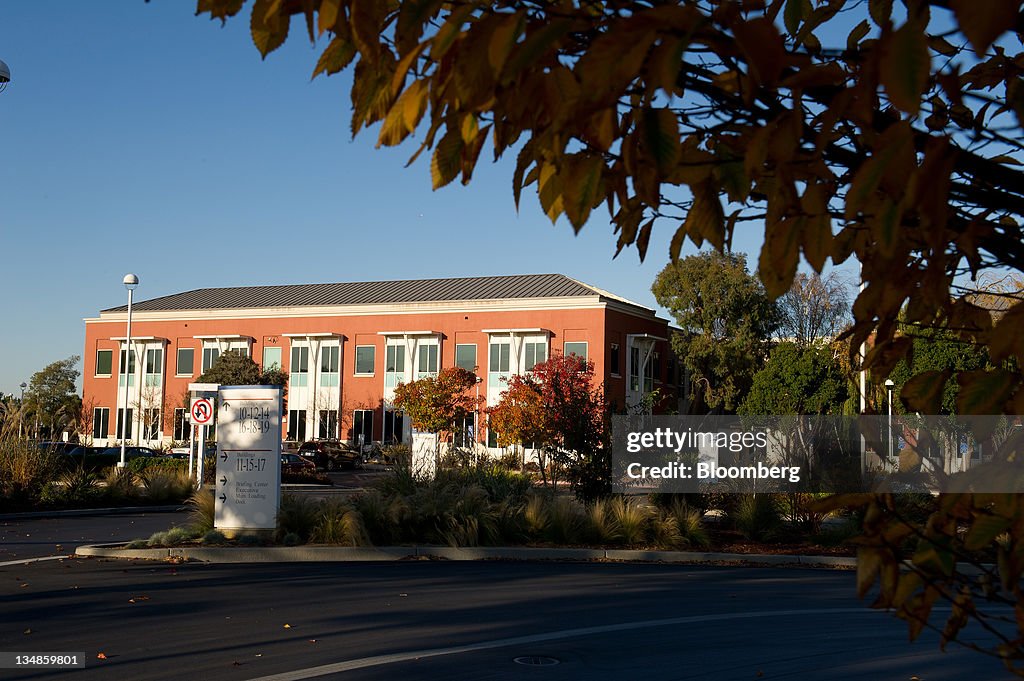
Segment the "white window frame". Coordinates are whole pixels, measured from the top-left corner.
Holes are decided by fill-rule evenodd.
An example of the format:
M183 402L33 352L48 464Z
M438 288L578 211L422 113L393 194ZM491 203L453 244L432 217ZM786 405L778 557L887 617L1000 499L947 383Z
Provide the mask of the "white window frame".
M96 360L94 377L108 378L112 376L113 368L113 349L99 348L96 351ZM99 357L100 353L109 353L110 357L110 371L106 373L101 373L98 371L100 362L99 361Z
M92 436L94 440L99 439L105 439L109 438L110 428L109 420L110 412L110 407L94 407L93 412L93 417ZM104 425L101 435L97 435L97 429L100 423Z
M176 350L176 357L175 376L181 376L186 377L195 375L195 359L196 349L193 347L178 347ZM179 369L181 365L180 356L181 351L190 351L192 356L191 365L191 370L187 373L182 373Z
M568 356L574 354L585 361L589 361L589 341L565 341L563 344L563 355ZM585 354L581 356L577 353L570 351L565 347L569 345L583 345Z
M456 344L455 349L455 365L471 372L477 372L479 369L479 363L478 344L474 343L466 343L462 344ZM473 347L473 368L468 368L464 367L458 363L459 352L459 348L463 348L466 347Z
M283 350L282 346L276 345L265 345L263 349L263 363L262 367L264 372L272 370L275 366L278 370L282 370L283 366ZM268 363L267 353L276 350L278 357L277 361Z

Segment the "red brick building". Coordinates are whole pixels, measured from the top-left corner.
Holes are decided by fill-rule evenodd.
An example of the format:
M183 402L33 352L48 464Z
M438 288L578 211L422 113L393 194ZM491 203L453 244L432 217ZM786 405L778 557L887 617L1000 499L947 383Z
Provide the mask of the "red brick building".
M220 354L233 349L251 357L262 367L278 366L289 375L283 437L292 440L331 438L371 441L409 441L409 421L390 407L395 386L455 365L477 372L480 392L492 406L503 391L503 378L526 371L555 353L578 354L592 360L610 405L617 411L637 403L657 386L674 395L680 372L668 345L668 322L649 309L560 274L204 289L133 303L131 353L126 353L126 305L101 311L98 317L86 319L83 402L92 414L92 436L97 445L121 440L123 422L130 423L129 440L155 446L187 438L183 403L188 384L196 381ZM479 440L493 442L481 415ZM128 383L127 415L124 383Z

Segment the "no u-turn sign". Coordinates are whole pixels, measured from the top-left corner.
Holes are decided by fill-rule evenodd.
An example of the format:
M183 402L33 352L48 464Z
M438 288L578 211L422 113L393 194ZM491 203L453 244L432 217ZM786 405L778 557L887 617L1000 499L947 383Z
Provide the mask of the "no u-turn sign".
M190 415L192 423L198 425L206 425L212 422L213 418L213 405L211 400L207 398L194 398L191 404L190 411Z

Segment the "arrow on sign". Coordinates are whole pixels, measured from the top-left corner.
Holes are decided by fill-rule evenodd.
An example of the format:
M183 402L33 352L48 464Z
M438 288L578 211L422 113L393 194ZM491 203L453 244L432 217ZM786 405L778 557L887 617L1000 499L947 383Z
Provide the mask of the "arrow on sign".
M227 455L226 452L222 452L221 456L221 460L224 461L228 460L227 459Z
M222 485L226 485L227 481L226 476L222 476L222 477L220 481Z
M226 502L226 494L222 493L219 498L222 502Z

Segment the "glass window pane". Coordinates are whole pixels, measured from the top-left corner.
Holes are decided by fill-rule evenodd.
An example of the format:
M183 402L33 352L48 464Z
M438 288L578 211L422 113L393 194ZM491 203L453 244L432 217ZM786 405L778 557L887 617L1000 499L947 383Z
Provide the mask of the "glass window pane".
M355 374L373 374L375 361L375 346L356 346Z
M176 374L181 375L191 375L193 372L194 358L194 348L178 348L177 353Z
M112 350L98 350L96 357L96 375L111 375L112 371Z
M274 368L280 369L282 365L282 348L278 347L264 347L263 356L263 370L268 371Z
M587 358L587 342L566 342L564 345L564 356L575 355L585 360Z
M477 346L473 344L456 345L456 366L474 373L477 369L477 361L476 357L477 351Z

